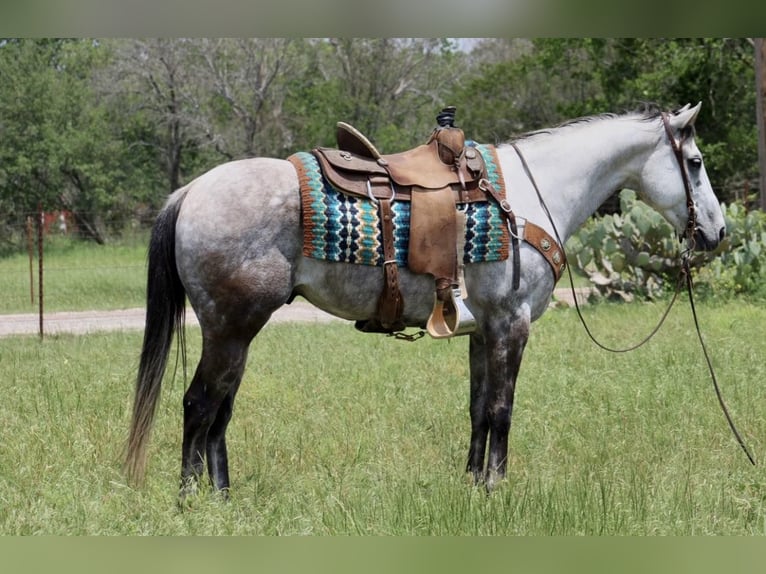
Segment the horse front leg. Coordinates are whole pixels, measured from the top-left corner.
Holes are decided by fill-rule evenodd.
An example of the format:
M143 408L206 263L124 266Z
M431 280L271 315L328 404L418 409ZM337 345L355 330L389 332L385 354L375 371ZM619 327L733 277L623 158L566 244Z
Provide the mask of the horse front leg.
M487 402L487 371L486 348L483 338L480 334L475 333L470 336L469 353L470 377L470 403L471 435L467 466L466 471L471 473L475 484L480 484L484 480L486 443L489 432L489 420L486 406Z
M487 489L491 490L506 475L509 437L516 382L525 346L528 339L530 320L528 316L521 315L511 319L495 319L484 329L483 340L476 334L471 341L471 407L472 433L468 467L475 480L479 480L483 469L485 445L488 437L489 451L484 479Z

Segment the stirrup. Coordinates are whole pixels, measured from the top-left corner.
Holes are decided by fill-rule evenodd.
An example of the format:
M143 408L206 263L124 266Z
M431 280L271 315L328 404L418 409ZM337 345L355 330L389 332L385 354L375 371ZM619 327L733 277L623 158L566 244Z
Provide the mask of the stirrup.
M426 328L430 336L437 339L441 339L471 333L476 329L476 320L470 311L465 305L459 287L452 287L450 296L450 300L445 302L435 298L434 308L428 320Z

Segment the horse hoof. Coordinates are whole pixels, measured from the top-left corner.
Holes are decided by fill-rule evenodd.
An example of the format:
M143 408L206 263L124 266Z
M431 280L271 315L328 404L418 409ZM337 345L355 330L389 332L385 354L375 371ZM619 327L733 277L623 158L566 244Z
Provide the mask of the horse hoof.
M503 483L506 481L505 475L494 471L489 471L486 478L485 483L486 490L488 494L490 494Z
M177 501L178 508L182 511L191 509L191 501L196 498L199 492L199 480L194 476L182 478Z

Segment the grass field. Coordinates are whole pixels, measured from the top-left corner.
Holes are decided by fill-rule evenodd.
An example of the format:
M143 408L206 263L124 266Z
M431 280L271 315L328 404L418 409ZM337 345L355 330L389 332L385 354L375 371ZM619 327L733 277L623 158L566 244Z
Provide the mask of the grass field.
M587 340L573 310L553 309L534 325L517 389L508 478L492 495L471 486L464 472L468 438L466 339L404 343L380 336L358 334L348 324L268 326L253 346L229 434L233 497L226 503L204 491L186 512L176 508L180 461L182 376L167 377L151 447L147 484L138 490L127 486L119 468L141 335L135 332L47 338L21 337L0 340L0 534L434 534L762 535L766 527L766 420L765 309L743 302L699 305L700 319L728 407L759 465L751 466L733 438L718 407L685 302L681 300L658 336L645 348L623 355L604 353ZM585 310L592 329L610 344L623 345L637 340L653 326L663 308L647 305L596 305ZM199 332L189 328L189 354L193 362L200 350Z
M141 231L110 242L104 246L74 240L69 238L52 236L46 240L44 258L44 304L46 312L140 307L144 305L146 281L146 251L149 232ZM37 312L39 291L38 276L38 262L36 255L32 263L32 285L35 299L30 297L30 262L26 252L15 255L0 258L0 314Z

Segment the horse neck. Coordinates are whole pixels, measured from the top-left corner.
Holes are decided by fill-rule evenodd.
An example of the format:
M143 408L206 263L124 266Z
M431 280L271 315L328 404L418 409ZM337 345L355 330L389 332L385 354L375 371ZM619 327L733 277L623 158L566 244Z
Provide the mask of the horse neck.
M640 170L658 143L658 133L654 124L632 117L621 116L607 119L596 119L529 136L516 142L527 163L545 203L550 212L562 241L566 241L614 192L627 187L638 190ZM520 166L516 151L510 146L502 146L499 151L502 163L511 166L513 177L509 193L513 204L513 189L527 189L526 200L530 215L521 214L548 228L548 222L542 211L528 178Z

